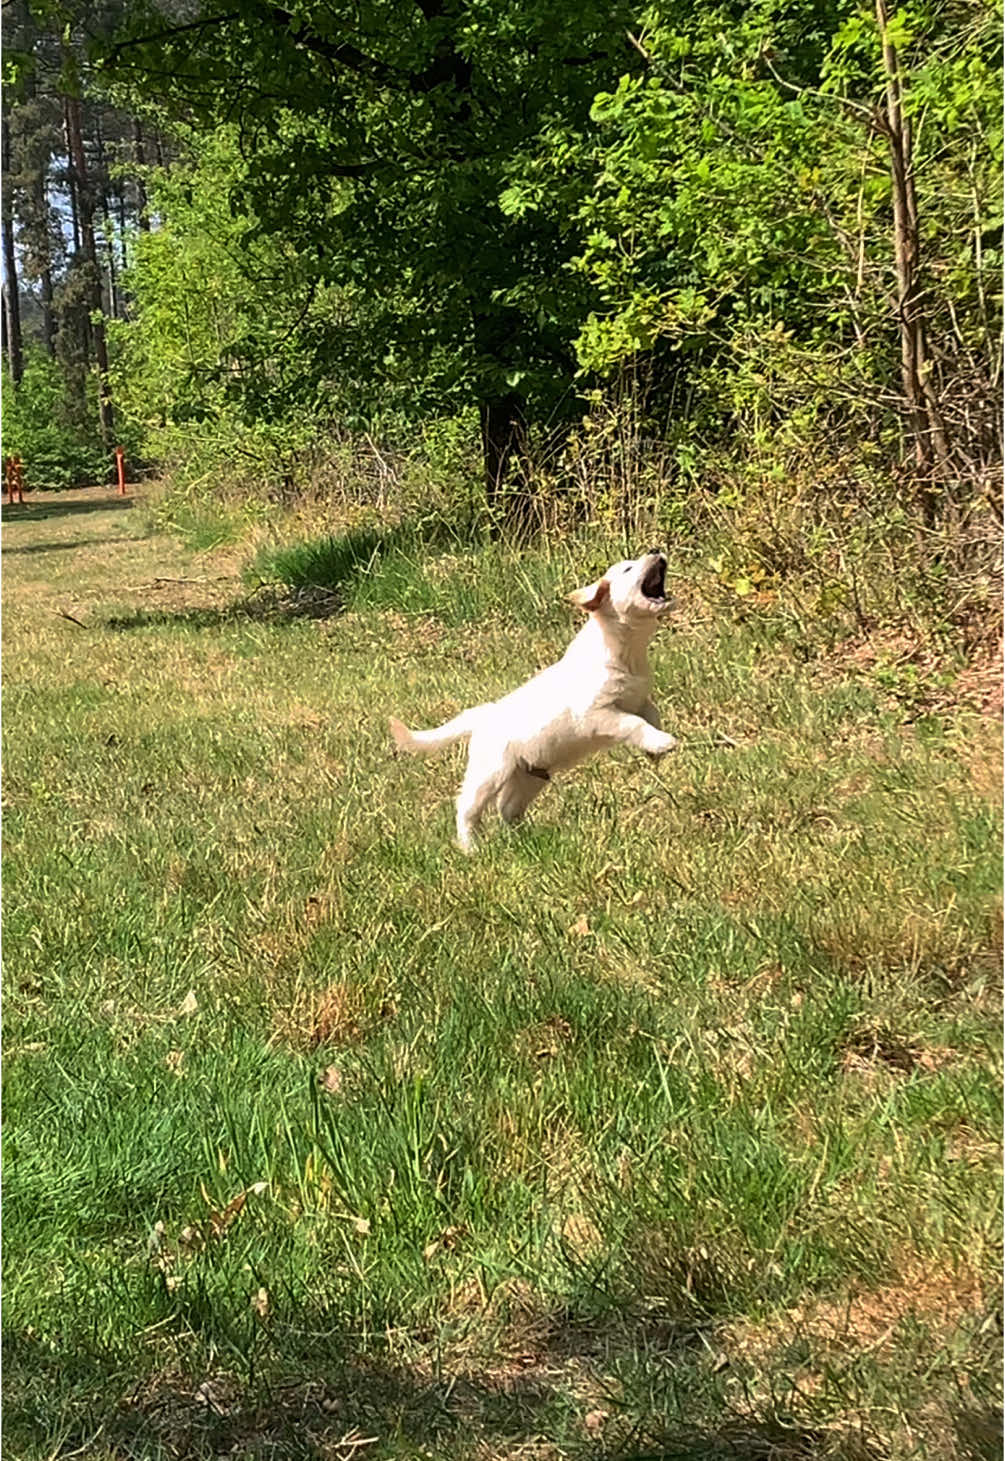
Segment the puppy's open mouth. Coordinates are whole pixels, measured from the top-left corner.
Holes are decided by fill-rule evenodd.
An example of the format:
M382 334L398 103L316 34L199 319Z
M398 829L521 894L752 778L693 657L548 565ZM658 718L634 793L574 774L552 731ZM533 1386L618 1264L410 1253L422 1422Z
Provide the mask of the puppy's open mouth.
M666 562L662 559L658 559L646 574L640 586L641 594L648 599L657 601L665 599L665 582Z

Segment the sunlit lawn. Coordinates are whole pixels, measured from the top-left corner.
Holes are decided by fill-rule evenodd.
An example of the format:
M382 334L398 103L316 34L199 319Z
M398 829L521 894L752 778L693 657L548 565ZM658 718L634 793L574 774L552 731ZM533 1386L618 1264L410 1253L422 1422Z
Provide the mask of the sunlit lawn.
M553 786L515 832L490 824L479 856L465 860L450 843L461 761L394 759L385 733L388 713L425 725L511 686L562 649L574 625L558 594L575 583L575 556L464 551L369 564L341 612L321 619L242 608L241 550L195 555L101 493L75 493L8 513L3 535L5 660L5 1454L20 1458L247 1457L978 1457L998 1455L1000 818L997 725L966 709L909 717L879 681L798 658L758 620L687 612L654 645L657 698L683 749L657 767L619 751Z

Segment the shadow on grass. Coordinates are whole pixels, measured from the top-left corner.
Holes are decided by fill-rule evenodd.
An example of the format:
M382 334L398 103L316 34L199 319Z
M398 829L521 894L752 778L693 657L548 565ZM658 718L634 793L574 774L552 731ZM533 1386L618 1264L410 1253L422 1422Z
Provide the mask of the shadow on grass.
M258 587L247 596L218 606L139 610L106 618L104 627L117 630L170 627L210 630L248 620L281 622L304 618L319 619L333 617L344 610L350 586L392 555L421 554L438 548L457 547L463 542L447 523L436 521L412 522L386 527L360 527L343 534L260 551L249 569L250 576L259 580Z
M305 588L291 593L273 589L264 589L221 605L170 609L140 609L124 614L113 615L99 622L101 627L121 631L164 627L199 630L215 630L244 622L281 623L299 619L323 619L333 617L345 609L344 597L335 590Z
M83 548L97 548L116 543L135 543L141 540L127 536L115 536L31 544L15 547L3 547L0 551L4 556L15 555L35 554L61 551L65 552Z
M539 1454L658 1461L878 1461L883 1449L855 1434L791 1424L778 1417L739 1416L714 1399L700 1379L701 1344L695 1330L625 1326L614 1352L590 1329L578 1329L557 1318L547 1333L536 1335L532 1353L508 1361L466 1365L463 1374L443 1373L430 1361L407 1365L348 1352L333 1316L313 1316L310 1354L278 1357L263 1360L253 1385L219 1373L189 1375L176 1366L129 1381L111 1355L57 1352L35 1336L4 1339L5 1425L17 1455L30 1459L87 1454L98 1438L111 1454L140 1458L209 1458L227 1454L271 1456L277 1461L311 1461L363 1451L373 1457L422 1455L447 1461L465 1458ZM647 1406L611 1398L590 1365L595 1359L637 1358L641 1351L653 1361L646 1387ZM705 1403L703 1420L667 1420L692 1382ZM989 1433L995 1417L969 1416L981 1436ZM985 1451L965 1453L982 1461Z
M954 1419L959 1454L964 1461L1001 1461L1005 1436L1002 1408L996 1405L979 1405L974 1403L956 1412Z
M119 511L133 509L134 503L132 498L109 493L93 500L61 502L58 494L52 493L50 499L40 499L20 504L3 504L1 511L4 522L32 522L67 516L74 516L99 511Z

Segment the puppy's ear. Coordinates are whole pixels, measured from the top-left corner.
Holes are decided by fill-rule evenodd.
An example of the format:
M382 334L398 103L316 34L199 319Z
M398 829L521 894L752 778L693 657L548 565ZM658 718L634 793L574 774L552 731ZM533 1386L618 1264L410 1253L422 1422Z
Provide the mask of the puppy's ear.
M606 578L602 578L592 585L575 590L567 595L567 600L575 605L588 611L595 611L608 599L610 591L609 583Z

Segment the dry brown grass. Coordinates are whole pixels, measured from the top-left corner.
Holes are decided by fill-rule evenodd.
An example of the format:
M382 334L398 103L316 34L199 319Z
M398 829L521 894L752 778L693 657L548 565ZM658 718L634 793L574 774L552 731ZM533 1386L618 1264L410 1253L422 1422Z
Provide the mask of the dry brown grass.
M363 991L342 981L337 981L319 990L297 989L288 1007L281 1007L274 1012L273 1021L277 1039L296 1048L315 1050L323 1046L339 1046L359 1041L367 1021L367 1010Z

